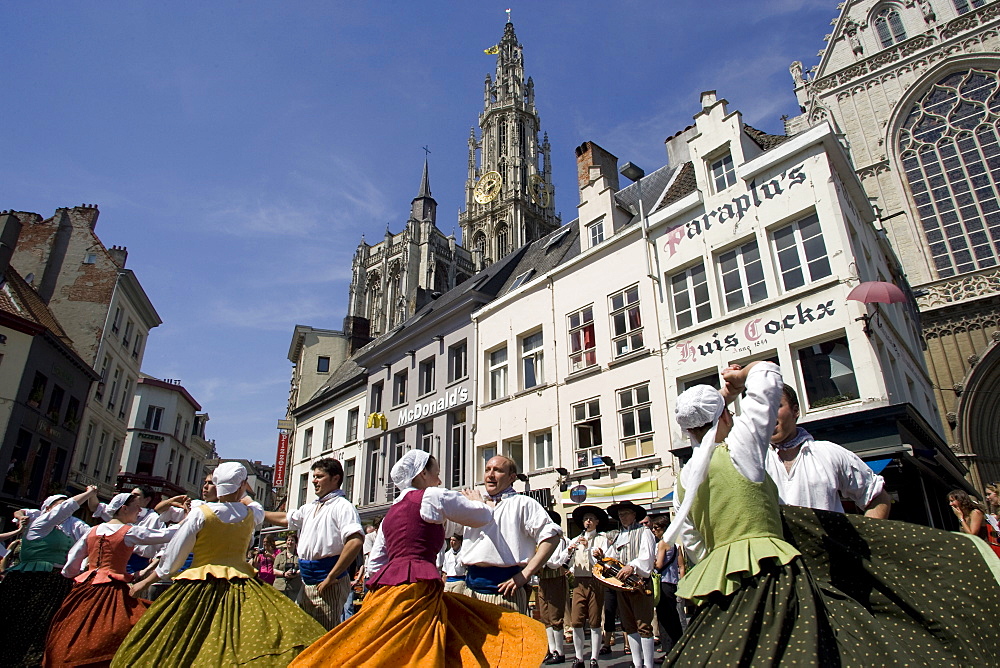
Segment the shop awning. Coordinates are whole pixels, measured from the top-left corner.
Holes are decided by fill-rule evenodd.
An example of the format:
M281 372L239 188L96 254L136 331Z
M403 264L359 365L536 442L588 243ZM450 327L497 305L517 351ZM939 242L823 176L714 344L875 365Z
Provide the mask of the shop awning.
M587 504L604 507L620 501L629 500L639 505L650 506L658 500L663 491L659 487L659 480L651 475L638 479L630 478L620 483L603 483L579 484L561 493L562 502L563 506L570 507Z

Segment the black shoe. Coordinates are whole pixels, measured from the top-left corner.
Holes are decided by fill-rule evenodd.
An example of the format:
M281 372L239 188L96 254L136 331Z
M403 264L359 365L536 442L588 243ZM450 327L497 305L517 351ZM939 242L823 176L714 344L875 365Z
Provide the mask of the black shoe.
M561 664L565 662L565 656L557 653L553 653L550 657L542 662L546 665L552 665Z
M607 645L603 645L599 651L599 655L606 655L611 653L611 648Z
M575 660L573 664L572 663L572 668L585 668L585 663L581 660Z
M550 659L551 659L553 655L551 651L550 651L548 652L547 652L543 659L543 664L547 664Z
M596 659L591 659L589 664L589 668L600 668L599 663Z

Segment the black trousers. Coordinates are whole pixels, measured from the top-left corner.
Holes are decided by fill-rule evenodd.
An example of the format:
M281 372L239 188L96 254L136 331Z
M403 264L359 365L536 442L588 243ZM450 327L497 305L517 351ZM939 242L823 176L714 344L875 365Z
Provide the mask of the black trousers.
M604 590L604 630L609 636L614 633L616 627L618 607L618 603L616 590L605 585Z
M679 614L676 595L677 584L661 582L661 588L660 599L656 607L656 611L660 632L661 648L665 651L669 651L682 635L683 631Z

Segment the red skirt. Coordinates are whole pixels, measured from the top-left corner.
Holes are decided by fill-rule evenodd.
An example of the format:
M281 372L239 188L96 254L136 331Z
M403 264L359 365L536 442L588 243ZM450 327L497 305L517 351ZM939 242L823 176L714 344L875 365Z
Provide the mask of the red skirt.
M94 666L109 665L123 640L152 602L130 596L128 584L116 580L99 584L75 583L54 617L47 638L43 664L46 668L60 666Z

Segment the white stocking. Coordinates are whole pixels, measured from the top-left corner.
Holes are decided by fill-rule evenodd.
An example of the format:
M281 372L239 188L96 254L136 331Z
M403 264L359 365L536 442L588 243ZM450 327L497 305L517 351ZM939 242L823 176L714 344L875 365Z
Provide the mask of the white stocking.
M553 628L552 630L554 646L554 653L561 655L565 655L565 639L563 629L557 629Z
M592 655L591 657L594 661L598 659L600 650L602 646L602 629L598 627L590 629Z
M633 665L638 668L643 668L642 657L642 650L641 639L638 633L632 633L627 635L627 642L632 655Z
M644 636L641 640L643 659L646 668L654 668L654 663L655 641L653 637L646 638Z
M584 629L580 628L572 628L573 636L573 641L576 661L584 661L584 646L585 640L584 633Z

